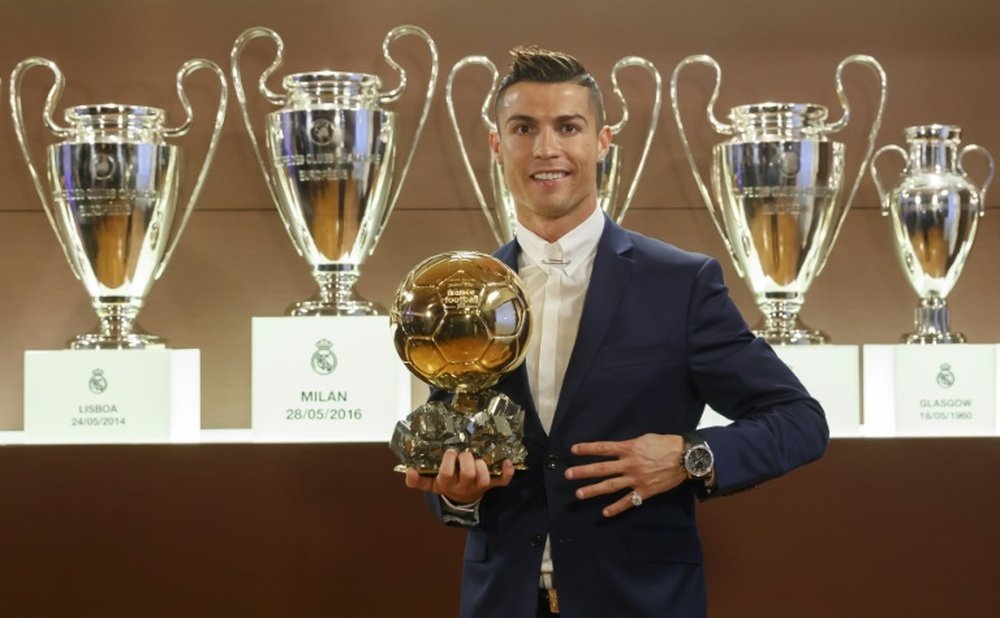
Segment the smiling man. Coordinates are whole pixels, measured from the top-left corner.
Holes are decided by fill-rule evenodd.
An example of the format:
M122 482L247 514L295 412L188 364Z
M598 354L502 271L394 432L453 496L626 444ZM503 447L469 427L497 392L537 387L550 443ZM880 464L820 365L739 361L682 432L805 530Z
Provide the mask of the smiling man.
M822 456L829 437L823 411L765 342L753 336L727 294L718 262L620 228L597 208L596 170L610 143L601 94L592 76L570 55L533 48L515 48L510 73L500 85L495 109L497 128L489 143L516 204L519 222L515 241L501 248L496 255L522 275L532 309L534 328L525 364L496 386L526 409L527 469L516 473L508 463L496 478L469 453L446 452L437 477L426 478L409 469L406 485L429 492L431 505L446 523L468 527L460 612L464 618L514 618L555 615L578 617L699 617L707 614L701 546L694 511L695 500L749 488ZM735 422L695 431L706 403Z

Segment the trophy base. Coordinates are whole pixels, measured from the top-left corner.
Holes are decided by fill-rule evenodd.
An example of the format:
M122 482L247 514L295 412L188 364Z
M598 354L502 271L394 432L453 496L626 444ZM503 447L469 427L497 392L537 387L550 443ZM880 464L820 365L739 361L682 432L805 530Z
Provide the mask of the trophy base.
M166 341L160 337L144 333L115 334L98 332L80 335L67 342L67 348L75 350L111 350L126 349L130 350L161 349L166 349Z
M949 313L946 299L938 297L921 298L919 305L915 311L915 321L916 331L902 336L901 341L907 344L943 344L966 343L966 337L961 333L950 332Z
M808 328L795 318L791 326L787 325L775 326L765 319L751 331L757 336L763 339L770 345L821 345L830 343L830 337L821 331Z
M360 300L353 300L346 302L341 302L316 298L295 303L286 310L286 314L290 316L331 316L335 317L350 316L372 316L387 315L387 310L381 304Z
M439 473L439 469L418 469L418 475L428 477L435 476ZM405 474L408 468L405 464L397 464L393 469L394 472ZM514 471L520 471L527 470L528 466L523 463L514 465ZM495 471L490 471L490 477L496 477L501 476L503 472Z

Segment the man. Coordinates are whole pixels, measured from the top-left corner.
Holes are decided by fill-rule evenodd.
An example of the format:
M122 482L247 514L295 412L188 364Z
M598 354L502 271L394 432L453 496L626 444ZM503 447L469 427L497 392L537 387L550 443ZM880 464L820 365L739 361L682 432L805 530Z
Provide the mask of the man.
M436 478L407 471L407 486L429 492L433 506L446 523L468 526L461 604L462 616L472 618L515 618L556 614L575 617L705 616L706 608L701 546L696 527L694 500L748 488L821 456L829 437L823 411L767 345L752 335L726 292L718 262L619 228L596 207L597 161L607 153L611 138L596 82L572 56L533 48L514 49L511 70L497 93L496 130L489 142L516 204L519 223L516 240L500 249L496 255L523 276L533 313L534 329L525 364L496 387L526 409L527 470L515 473L507 461L502 474L491 478L483 462L448 450ZM706 403L735 422L694 432Z

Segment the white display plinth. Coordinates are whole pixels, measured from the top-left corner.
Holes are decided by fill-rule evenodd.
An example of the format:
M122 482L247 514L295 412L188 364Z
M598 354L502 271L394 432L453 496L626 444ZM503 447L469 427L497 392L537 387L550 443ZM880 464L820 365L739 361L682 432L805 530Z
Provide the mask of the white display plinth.
M161 350L84 350L26 351L24 370L24 443L136 443L197 442L200 438L200 351L196 349Z
M997 434L998 426L997 418L998 380L996 364L997 346L991 344L903 345L864 345L865 413L864 434L871 437L912 436L991 436Z
M410 404L410 380L393 347L388 316L367 316L362 317L254 317L252 324L252 426L254 441L383 442L388 442L398 419L407 412Z
M813 397L823 406L832 437L856 437L860 435L860 416L861 394L858 345L817 345L813 346L774 346L775 352L792 370ZM700 427L728 425L731 421L707 407L701 421Z

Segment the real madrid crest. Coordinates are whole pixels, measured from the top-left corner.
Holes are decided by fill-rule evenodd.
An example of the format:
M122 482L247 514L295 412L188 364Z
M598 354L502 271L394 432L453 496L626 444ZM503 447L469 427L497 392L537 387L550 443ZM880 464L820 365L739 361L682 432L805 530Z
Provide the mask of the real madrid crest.
M333 373L337 366L337 358L332 349L332 343L326 339L322 339L316 342L316 349L311 358L311 367L317 374L326 375Z
M953 386L955 382L955 376L951 369L950 363L942 363L940 367L939 373L937 374L936 381L939 386L943 388L949 388Z
M107 380L104 376L103 370L99 368L92 369L92 375L87 383L90 391L96 394L100 394L106 391L108 384Z

